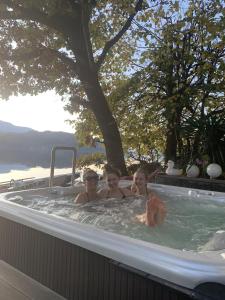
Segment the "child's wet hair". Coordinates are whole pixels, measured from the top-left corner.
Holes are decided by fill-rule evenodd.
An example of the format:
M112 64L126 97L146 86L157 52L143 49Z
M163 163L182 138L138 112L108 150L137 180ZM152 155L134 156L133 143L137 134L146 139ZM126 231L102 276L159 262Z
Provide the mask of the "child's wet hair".
M84 170L83 176L83 180L84 180L88 177L90 176L94 176L94 177L98 178L98 174L93 170L89 168L88 168Z

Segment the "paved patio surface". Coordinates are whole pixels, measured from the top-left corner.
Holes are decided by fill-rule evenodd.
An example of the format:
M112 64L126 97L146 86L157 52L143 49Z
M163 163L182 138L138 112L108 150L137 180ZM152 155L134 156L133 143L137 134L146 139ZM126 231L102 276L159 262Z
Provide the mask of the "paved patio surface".
M66 300L62 297L29 277L15 269L3 261L0 261L0 300Z

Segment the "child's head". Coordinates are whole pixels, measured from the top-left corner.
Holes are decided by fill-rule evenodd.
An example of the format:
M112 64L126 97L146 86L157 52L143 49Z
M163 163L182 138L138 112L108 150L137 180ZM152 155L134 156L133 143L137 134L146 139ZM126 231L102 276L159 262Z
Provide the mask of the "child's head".
M140 168L134 173L133 182L137 185L135 186L142 187L143 187L147 185L148 179L148 174L145 169Z
M89 187L96 186L97 186L98 180L99 179L98 175L94 170L90 169L86 169L83 174L83 180L86 186L91 186Z
M109 188L114 188L118 187L119 182L121 174L119 170L118 169L111 166L107 164L106 166L105 164L104 170L105 168L104 173L104 177L105 177L108 184Z

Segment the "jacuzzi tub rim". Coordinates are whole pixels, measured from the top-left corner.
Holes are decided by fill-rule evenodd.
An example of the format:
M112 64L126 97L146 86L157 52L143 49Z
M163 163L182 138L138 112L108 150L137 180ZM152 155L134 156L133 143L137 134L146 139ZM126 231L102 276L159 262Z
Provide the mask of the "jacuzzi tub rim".
M225 193L223 192L213 191L209 190L205 190L192 188L175 186L171 185L165 185L154 183L148 183L148 187L151 188L162 189L166 189L168 192L176 190L176 192L181 192L181 194L184 190L188 190L190 193L190 197L192 192L196 193L193 195L197 196L201 196L216 197L221 197L219 201L217 202L221 202L221 198L223 198L223 202L225 202ZM217 201L217 199L213 200L216 201Z
M57 216L50 215L4 200L4 196L25 193L21 192L3 194L0 196L1 202L0 216L41 231L99 254L132 267L136 269L171 282L177 285L192 289L204 282L215 282L224 284L225 280L225 268L224 259L220 256L220 252L200 253L182 251L138 240L99 229L89 225L83 224ZM36 192L41 190L49 191L47 189L32 190Z

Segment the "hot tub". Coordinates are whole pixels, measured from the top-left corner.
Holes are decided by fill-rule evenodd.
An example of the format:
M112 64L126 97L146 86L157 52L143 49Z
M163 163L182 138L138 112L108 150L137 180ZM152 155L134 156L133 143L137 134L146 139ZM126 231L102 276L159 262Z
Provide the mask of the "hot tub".
M52 192L52 189L43 189L23 191L13 193L1 194L0 221L0 259L4 261L68 299L94 299L98 300L105 299L120 300L149 299L162 300L185 299L225 299L225 250L205 252L182 251L138 240L96 228L90 225L82 224L60 217L46 214L8 201L9 197L16 195L29 197L34 195L45 196ZM224 193L214 193L215 199L225 199ZM211 193L206 191L191 190L192 193ZM162 189L166 187L159 185L154 185L156 189ZM182 192L190 193L190 190L182 188ZM166 186L167 192L175 188Z

